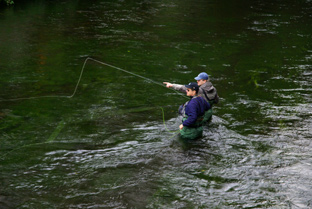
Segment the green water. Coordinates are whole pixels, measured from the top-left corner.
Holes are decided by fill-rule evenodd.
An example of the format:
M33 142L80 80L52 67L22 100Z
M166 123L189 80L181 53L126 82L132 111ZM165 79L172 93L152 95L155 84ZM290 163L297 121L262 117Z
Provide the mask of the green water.
M15 6L0 8L0 208L311 208L311 176L311 148L312 106L311 101L312 61L312 2L308 0L294 1L207 1L201 0L185 1L150 0L94 1L38 1L29 2L16 1ZM181 141L176 135L181 119L177 113L177 108L188 99L171 90L131 74L91 61L86 64L77 91L72 98L65 97L73 94L87 56L160 83L164 81L185 84L191 81L199 72L206 71L220 96L220 104L214 107L214 115L210 124L204 128L204 138L190 142Z

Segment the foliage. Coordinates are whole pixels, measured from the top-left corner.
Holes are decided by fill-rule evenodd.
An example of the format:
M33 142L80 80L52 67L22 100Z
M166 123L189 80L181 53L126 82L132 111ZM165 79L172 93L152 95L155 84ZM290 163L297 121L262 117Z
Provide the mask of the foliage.
M15 3L14 2L13 0L0 0L0 2L3 2L7 4L7 5L11 5Z

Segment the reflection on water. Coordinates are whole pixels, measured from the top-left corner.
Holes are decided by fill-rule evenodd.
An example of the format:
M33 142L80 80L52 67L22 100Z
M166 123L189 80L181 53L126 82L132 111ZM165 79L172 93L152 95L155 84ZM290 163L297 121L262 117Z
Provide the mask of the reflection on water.
M97 1L92 3L76 1L54 3L50 2L16 3L15 7L1 9L0 14L0 90L0 144L0 208L6 208L242 208L307 208L311 206L310 170L312 113L311 98L311 40L310 17L312 6L310 1L293 2L249 1L183 1L152 1ZM207 71L221 98L220 104L215 107L213 120L204 130L204 137L196 141L182 141L177 135L181 119L176 112L178 106L185 102L185 98L144 79L95 63L88 62L77 92L72 99L58 97L54 98L40 97L49 95L64 96L73 93L84 60L89 56L159 82L168 81L179 83L189 83L199 72ZM34 99L11 101L7 99L39 97Z

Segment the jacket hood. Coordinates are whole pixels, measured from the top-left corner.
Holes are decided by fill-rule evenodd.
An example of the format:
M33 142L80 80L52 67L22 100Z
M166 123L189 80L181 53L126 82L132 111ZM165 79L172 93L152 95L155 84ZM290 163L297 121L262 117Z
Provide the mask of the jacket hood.
M200 88L201 88L206 91L208 91L208 92L214 88L211 82L209 81L207 81L207 82L200 86Z

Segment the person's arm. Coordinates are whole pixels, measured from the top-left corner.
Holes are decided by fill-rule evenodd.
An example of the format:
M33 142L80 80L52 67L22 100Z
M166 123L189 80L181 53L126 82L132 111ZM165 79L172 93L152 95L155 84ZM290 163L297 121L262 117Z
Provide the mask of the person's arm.
M168 82L163 82L164 85L165 83L167 88L170 88L174 85Z
M167 88L172 88L176 90L181 92L186 93L186 89L188 89L183 85L178 84L174 84L167 82L163 82L164 85L165 83Z
M178 91L182 92L186 94L186 92L187 88L183 85L177 84L172 84L172 88Z

